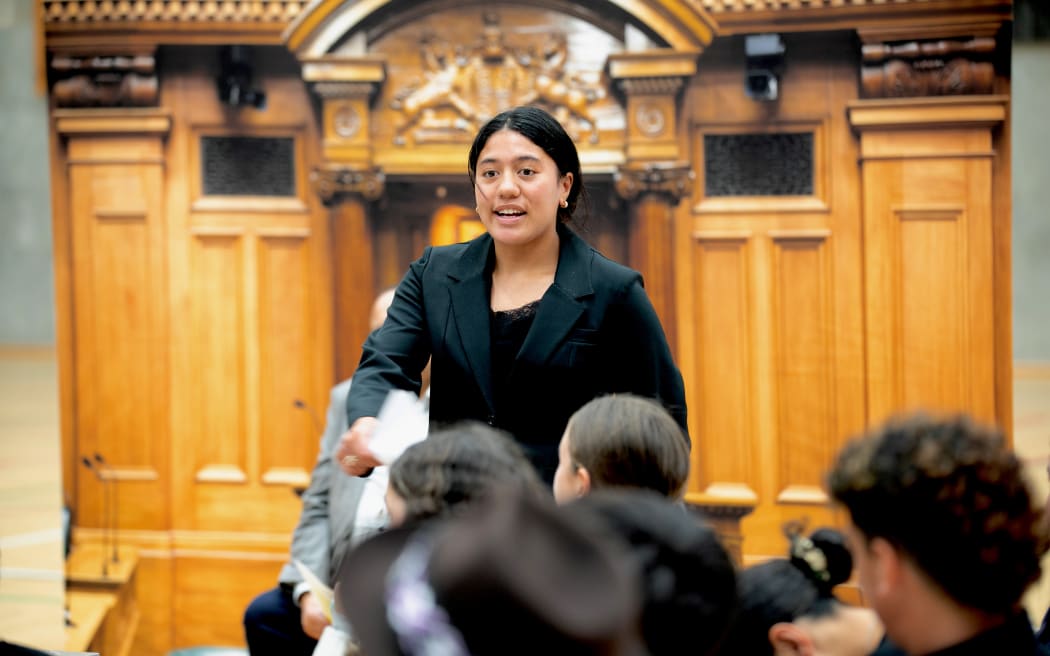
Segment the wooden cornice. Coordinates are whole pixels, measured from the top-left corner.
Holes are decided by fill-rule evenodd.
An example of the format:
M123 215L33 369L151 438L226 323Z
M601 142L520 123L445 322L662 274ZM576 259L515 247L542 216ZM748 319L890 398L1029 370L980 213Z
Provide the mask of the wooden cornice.
M153 108L117 108L93 109L62 109L53 111L52 116L57 134L67 136L71 135L128 134L148 134L167 135L171 129L172 121L168 110Z
M310 4L308 0L37 0L43 3L42 13L47 49L53 51L92 52L98 50L110 53L139 50L144 46L226 44L281 45L284 28Z
M225 44L285 45L304 58L325 55L335 43L376 12L389 10L402 3L406 11L419 7L415 0L40 0L47 50L58 51L121 53L122 49L140 51L143 46ZM673 49L702 51L715 36L764 32L856 30L867 43L932 37L990 36L1013 14L1010 0L769 0L597 0L593 4L628 14ZM569 0L544 0L545 5L572 4ZM588 5L588 11L601 11L601 7Z
M767 32L782 32L856 30L866 37L880 41L912 39L933 36L991 36L1012 14L1012 3L1007 0L859 0L698 0L698 4L716 21L716 33L721 36ZM931 35L930 27L937 28Z
M999 95L859 100L847 104L848 120L853 129L858 131L879 130L922 129L973 127L993 127L1004 122L1008 115L1008 97Z

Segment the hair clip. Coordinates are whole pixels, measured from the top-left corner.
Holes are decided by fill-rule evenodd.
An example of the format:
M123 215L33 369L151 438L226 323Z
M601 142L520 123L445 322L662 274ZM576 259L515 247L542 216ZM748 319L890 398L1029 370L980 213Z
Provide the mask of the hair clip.
M461 634L451 623L447 613L437 601L435 593L427 579L428 563L431 553L430 540L420 536L414 536L393 564L387 574L385 596L388 622L404 652L411 656L470 656Z

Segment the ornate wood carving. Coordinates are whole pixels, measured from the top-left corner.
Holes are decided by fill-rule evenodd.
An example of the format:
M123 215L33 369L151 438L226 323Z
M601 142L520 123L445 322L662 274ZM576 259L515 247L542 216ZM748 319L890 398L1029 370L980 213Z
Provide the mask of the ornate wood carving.
M695 176L688 161L676 163L653 163L622 166L614 176L616 190L621 197L627 200L633 200L644 194L655 194L664 197L671 205L675 205L690 193Z
M43 0L45 21L49 23L73 22L80 23L111 23L115 22L138 23L149 21L166 21L188 23L259 22L286 23L296 17L309 2L305 0L101 0L97 1L71 0Z
M50 69L55 80L51 90L57 107L83 107L156 106L158 99L158 81L155 69L155 60L151 53L126 56L56 56L51 60Z
M311 173L310 180L316 191L324 202L330 203L337 199L339 195L348 194L359 195L366 200L373 201L383 196L385 181L385 176L381 169L377 167L366 169L361 169L346 167L325 167L316 169Z
M979 94L993 93L995 77L994 65L990 60L996 49L995 38L983 37L964 40L913 41L900 44L875 43L862 46L861 88L863 96L870 98Z
M686 81L696 73L697 52L680 52L665 50L617 53L610 56L607 65L609 77L613 79L616 87L626 98L627 116L627 162L660 161L665 168L680 160L677 134L678 98Z
M593 104L605 96L604 87L594 79L566 70L569 53L568 39L564 33L555 31L538 38L520 38L512 42L506 38L498 13L488 12L483 15L482 36L470 45L452 43L433 33L425 34L419 45L422 76L396 90L389 106L400 114L393 143L400 145L468 140L486 120L507 107L528 104L541 105L559 119L573 137L578 139L585 133L593 144L599 139L596 119L592 112Z

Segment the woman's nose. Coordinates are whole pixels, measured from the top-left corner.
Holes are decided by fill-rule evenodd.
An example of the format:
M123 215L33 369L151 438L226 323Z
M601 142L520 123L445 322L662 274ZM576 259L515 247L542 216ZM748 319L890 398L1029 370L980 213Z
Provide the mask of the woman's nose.
M512 196L517 195L519 188L514 176L508 175L504 175L500 177L500 181L498 187L498 191L501 196Z

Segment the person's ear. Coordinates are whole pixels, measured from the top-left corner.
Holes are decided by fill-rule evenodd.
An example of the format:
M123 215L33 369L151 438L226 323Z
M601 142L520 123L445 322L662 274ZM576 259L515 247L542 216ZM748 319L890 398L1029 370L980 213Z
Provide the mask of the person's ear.
M790 654L801 656L814 656L815 652L813 643L809 636L795 624L788 622L779 622L770 627L768 634L769 641L773 648L775 655Z
M873 571L875 575L872 584L875 589L869 592L877 598L884 599L892 595L901 585L905 572L905 563L899 551L888 541L881 537L877 537L870 540L868 547Z
M591 476L588 470L581 465L578 465L575 470L574 475L574 485L577 498L578 497L582 497L588 494L591 489Z

